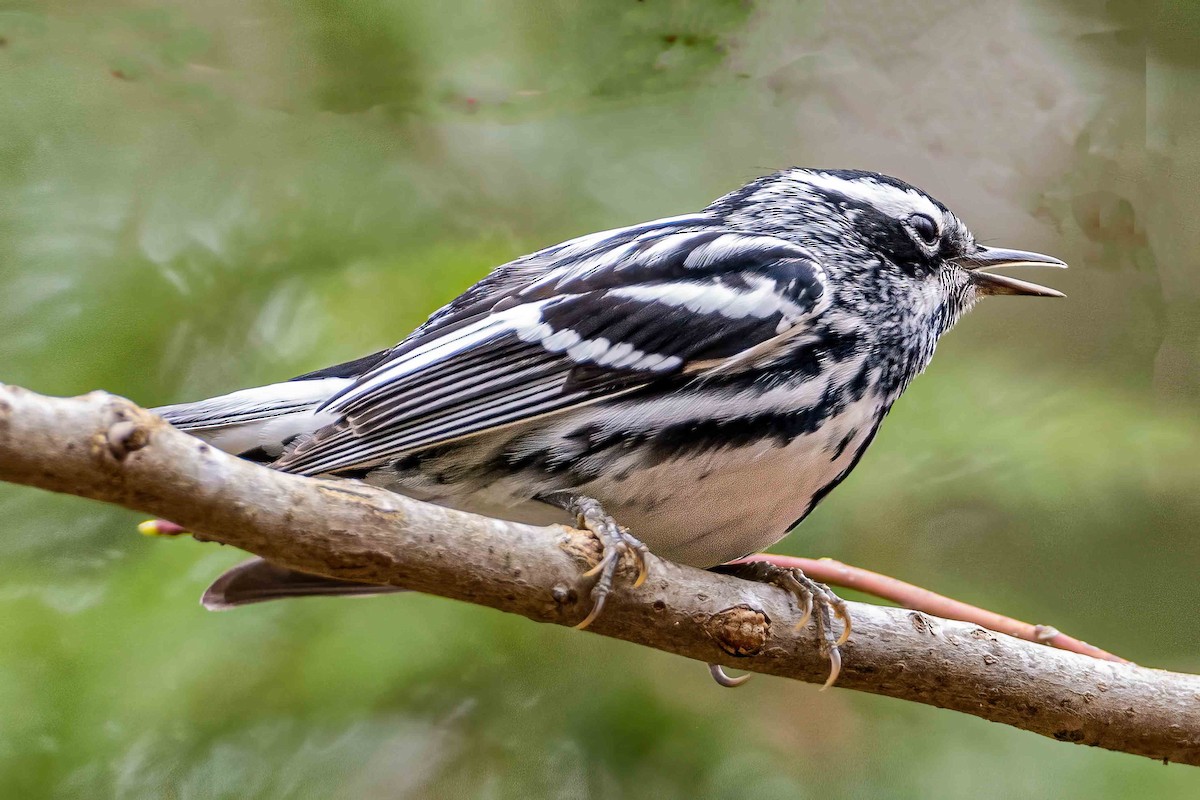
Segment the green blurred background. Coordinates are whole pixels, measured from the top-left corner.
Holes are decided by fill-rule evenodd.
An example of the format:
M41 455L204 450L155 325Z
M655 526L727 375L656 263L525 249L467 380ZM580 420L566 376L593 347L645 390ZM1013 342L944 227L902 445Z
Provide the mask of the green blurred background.
M390 344L497 263L573 235L693 210L760 173L791 164L876 169L914 181L956 209L985 241L1058 254L1073 270L1049 277L1069 301L990 300L963 322L898 406L858 470L778 551L844 559L1079 636L1147 665L1200 671L1200 494L1200 101L1200 13L1192 3L1035 2L529 2L345 0L146 2L0 2L0 379L58 395L105 388L149 405L194 398L284 378ZM701 664L428 596L270 604L221 615L201 611L199 592L240 553L194 542L144 540L133 531L138 515L79 500L0 486L0 795L14 798L755 797L1198 797L1200 772L1077 747L929 707L761 677L736 692L717 689Z

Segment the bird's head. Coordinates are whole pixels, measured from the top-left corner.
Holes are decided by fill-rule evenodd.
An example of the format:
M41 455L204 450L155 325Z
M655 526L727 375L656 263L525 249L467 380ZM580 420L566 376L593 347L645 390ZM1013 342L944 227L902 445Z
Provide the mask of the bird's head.
M1053 289L992 272L995 268L1015 266L1067 266L1059 259L1037 253L979 245L966 225L947 207L923 191L896 178L859 170L823 170L794 168L763 178L713 204L737 222L806 245L820 261L840 294L849 299L859 298L877 313L900 312L930 324L939 336L981 297L991 295L1064 296Z

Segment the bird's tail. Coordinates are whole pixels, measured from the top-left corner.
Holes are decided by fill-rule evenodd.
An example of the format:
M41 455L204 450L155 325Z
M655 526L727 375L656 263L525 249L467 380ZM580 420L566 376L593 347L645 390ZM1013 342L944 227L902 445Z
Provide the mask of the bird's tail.
M323 402L354 381L347 377L322 377L308 380L300 379L243 390L204 400L160 407L152 410L175 427L200 438L224 451L261 461L272 461L280 455L288 444L299 436L310 434L335 420L335 416L316 411Z
M384 350L370 355L280 383L240 391L200 401L159 407L153 410L173 426L195 436L224 451L268 464L276 460L290 443L336 421L336 416L318 410L325 401L355 382L356 378L387 354ZM203 595L202 604L210 610L222 610L269 600L308 596L361 596L402 591L395 587L358 583L299 572L256 558L237 566L220 576ZM143 533L177 535L184 531L178 526L157 519L139 526Z
M305 573L278 566L260 558L253 558L225 572L205 591L201 601L205 608L216 611L272 600L311 596L367 596L404 591L397 587L359 583Z

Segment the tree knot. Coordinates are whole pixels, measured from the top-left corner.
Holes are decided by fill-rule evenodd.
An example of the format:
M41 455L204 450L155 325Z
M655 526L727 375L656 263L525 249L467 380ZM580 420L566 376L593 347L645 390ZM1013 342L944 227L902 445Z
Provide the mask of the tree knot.
M143 448L149 443L150 433L146 427L128 419L121 419L110 426L107 431L106 440L110 454L119 462L124 461L130 453Z
M575 560L582 563L585 567L590 569L600 563L603 556L603 546L597 537L589 532L577 530L566 526L559 526L563 529L558 541L559 547Z
M718 612L710 616L704 623L705 632L726 652L738 656L752 656L761 652L768 639L770 624L768 617L761 611L745 605L738 605Z

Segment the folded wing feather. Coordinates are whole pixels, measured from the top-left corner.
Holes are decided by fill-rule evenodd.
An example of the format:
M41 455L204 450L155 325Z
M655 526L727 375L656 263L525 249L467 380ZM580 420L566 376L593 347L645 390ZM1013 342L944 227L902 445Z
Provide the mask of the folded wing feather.
M509 271L507 281L485 296L474 289L437 314L369 370L317 408L335 422L302 439L275 464L279 468L303 474L333 473L376 466L409 452L656 385L689 374L702 379L704 371L748 367L747 352L759 363L801 331L828 305L825 271L799 246L776 238L740 232L691 217L662 226L647 225L606 234L607 239L590 241L586 257L563 255L566 245L532 256L543 260L522 274Z

